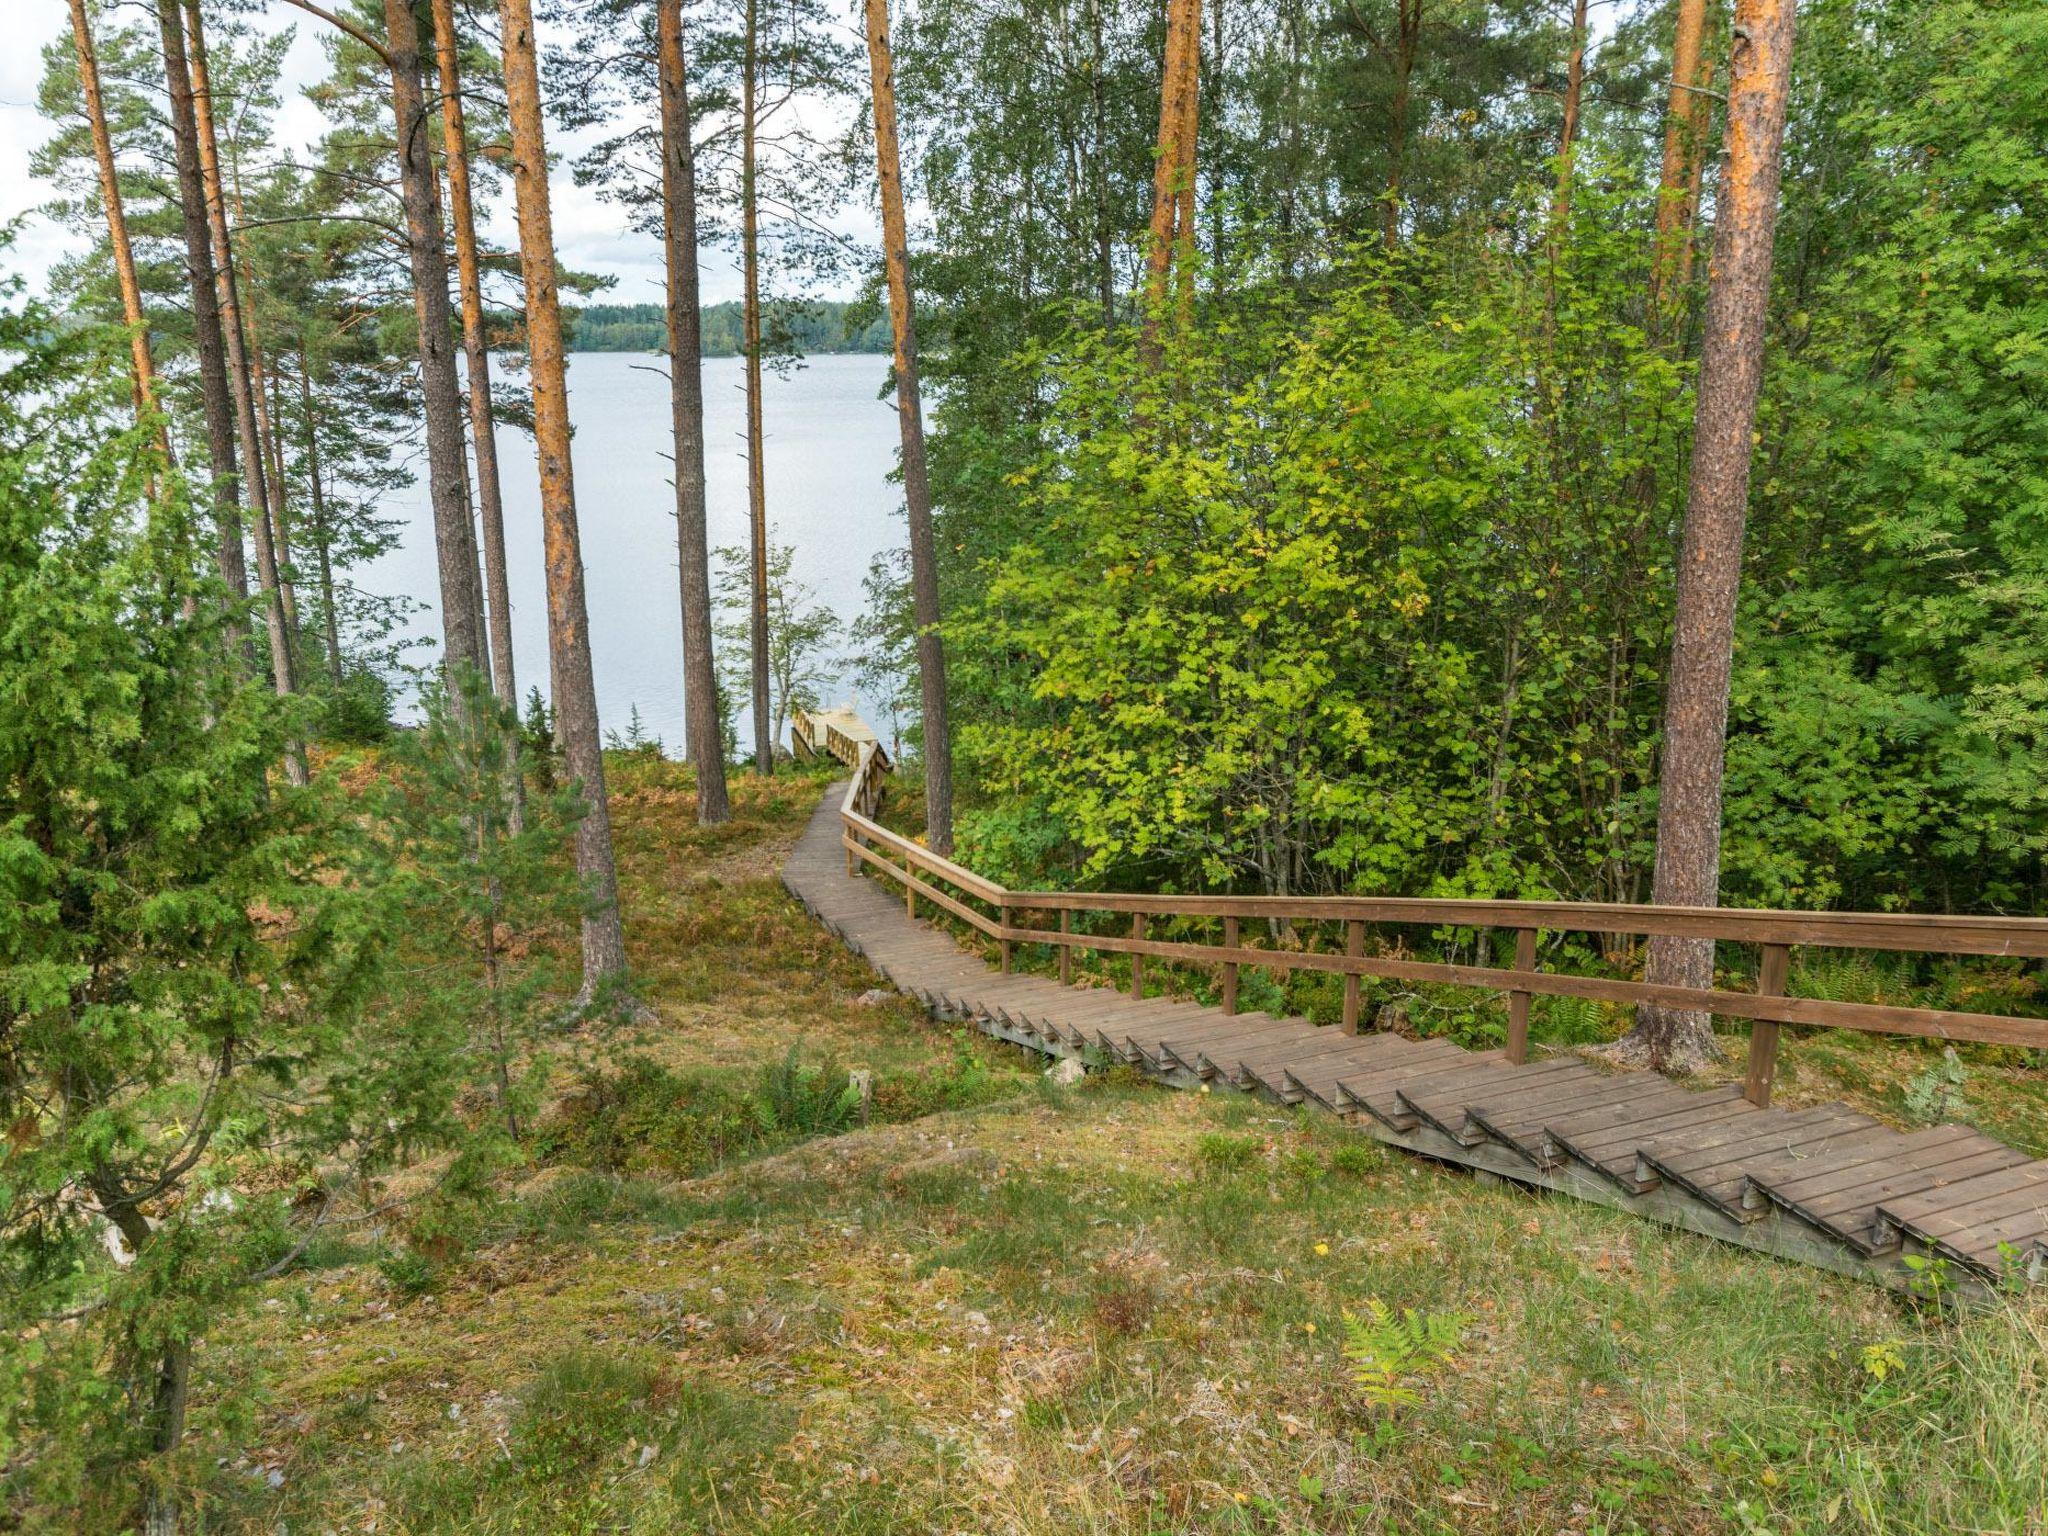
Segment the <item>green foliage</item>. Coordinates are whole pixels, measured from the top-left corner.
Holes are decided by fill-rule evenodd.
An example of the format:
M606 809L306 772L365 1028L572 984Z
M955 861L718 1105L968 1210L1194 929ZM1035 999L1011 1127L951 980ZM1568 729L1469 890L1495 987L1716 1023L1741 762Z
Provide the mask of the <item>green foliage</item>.
M1620 256L1588 227L1583 262L1557 279L1505 262L1469 271L1448 255L1358 256L1315 304L1279 296L1222 309L1168 340L1162 369L1147 373L1130 338L1077 328L1043 362L1053 395L1043 454L1012 477L1038 526L997 562L982 615L961 630L971 652L1021 657L1029 676L1029 703L980 717L962 736L966 760L1073 841L1083 876L1123 882L1171 879L1278 892L1336 888L1528 895L1598 891L1632 863L1648 749L1626 714L1590 713L1576 683L1588 674L1615 675L1647 717L1655 705L1640 640L1658 615L1593 601L1636 580L1651 513L1624 485L1670 453L1676 369L1637 332L1607 315L1596 290ZM1537 344L1547 302L1555 334Z
M56 1509L134 1497L136 1482L107 1469L178 1445L195 1335L232 1309L252 1281L306 1236L290 1196L304 1190L303 1170L346 1146L366 1173L388 1164L394 1140L431 1129L405 1102L357 1118L325 1085L346 1062L376 1080L389 1039L355 1013L383 950L380 926L349 886L352 835L324 787L297 791L270 772L302 723L243 662L247 614L222 588L186 483L157 459L151 430L132 426L117 334L59 331L46 314L0 311L0 727L0 1325L0 1499L30 1493Z
M1365 1300L1363 1316L1347 1311L1343 1315L1345 1338L1342 1352L1353 1368L1353 1379L1361 1397L1371 1405L1387 1411L1421 1402L1420 1379L1450 1366L1471 1319L1463 1314L1424 1312L1405 1307L1397 1313L1376 1296Z
M891 350L891 333L886 313L876 317L865 314L862 306L834 301L764 301L764 328L771 348L800 355L851 353L886 354ZM568 315L568 343L573 350L605 352L666 352L667 344L665 309L655 304L587 305ZM737 300L702 306L702 348L705 357L738 357L744 353L742 306Z
M793 1045L781 1061L766 1071L753 1100L754 1113L764 1133L805 1137L837 1134L852 1124L861 1106L862 1090L843 1073L830 1073L823 1067L801 1061L799 1047Z
M1944 1047L1941 1060L1918 1073L1907 1083L1903 1095L1906 1112L1914 1120L1925 1125L1962 1118L1969 1106L1963 1090L1969 1075L1954 1047Z
M543 996L562 981L534 940L580 916L581 893L564 853L580 807L570 796L525 796L515 755L520 721L493 698L488 678L471 671L427 693L421 723L392 750L389 790L379 807L385 859L378 882L383 899L405 915L404 962L392 970L383 1005L418 1031L443 1035L466 1083L490 1094L504 1135L517 1144L530 1120L547 1067L537 1048Z
M1257 1165L1264 1157L1265 1143L1261 1137L1220 1132L1206 1132L1199 1138L1196 1148L1197 1157L1206 1166L1219 1170L1242 1171Z
M837 613L818 600L816 591L793 575L794 550L771 539L765 557L771 740L780 743L792 708L814 709L819 706L818 688L827 680L830 651L841 630ZM714 628L721 709L729 709L752 697L752 578L749 551L736 545L715 549L713 595L717 617Z

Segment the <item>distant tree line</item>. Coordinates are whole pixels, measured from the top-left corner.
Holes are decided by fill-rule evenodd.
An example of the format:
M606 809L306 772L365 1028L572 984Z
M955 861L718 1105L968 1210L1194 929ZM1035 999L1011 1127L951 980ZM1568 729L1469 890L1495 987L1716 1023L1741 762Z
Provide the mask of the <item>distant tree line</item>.
M804 303L771 303L763 307L764 343L769 354L889 353L890 345L888 312L871 304L816 301ZM667 345L665 308L655 304L588 306L574 312L569 318L568 344L572 350L590 352L663 351ZM702 351L705 356L730 357L744 354L743 305L737 300L702 307Z

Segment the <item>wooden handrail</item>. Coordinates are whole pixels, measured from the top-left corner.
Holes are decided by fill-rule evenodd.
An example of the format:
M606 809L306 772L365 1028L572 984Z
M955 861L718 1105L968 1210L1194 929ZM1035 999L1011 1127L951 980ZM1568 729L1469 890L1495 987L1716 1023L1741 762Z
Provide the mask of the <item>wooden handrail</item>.
M1768 1102L1780 1024L1794 1024L2048 1049L2048 1019L1785 996L1786 959L1792 946L2032 958L2048 957L2048 919L1704 908L1604 903L1365 897L1286 897L1013 891L884 827L876 820L888 765L877 744L863 743L841 810L850 874L862 862L904 885L913 911L919 894L994 939L1006 954L1018 942L1131 955L1135 972L1145 956L1224 968L1226 1011L1235 1011L1236 972L1242 965L1477 987L1511 994L1509 1057L1519 1061L1526 1053L1526 998L1535 994L1699 1010L1754 1021L1746 1093L1755 1103ZM1759 945L1765 953L1756 992L1674 986L1535 969L1535 936L1541 932L1690 937ZM1363 923L1514 930L1518 961L1512 968L1417 961L1361 953ZM1342 954L1245 946L1239 936L1244 921L1343 921L1348 941ZM1146 917L1223 919L1224 944L1144 937ZM1132 936L1076 932L1071 917L1079 911L1131 916ZM922 873L998 910L993 919L938 889ZM1021 927L1013 918L1024 911L1057 914L1057 927ZM1346 1025L1356 1026L1355 1003L1347 986Z

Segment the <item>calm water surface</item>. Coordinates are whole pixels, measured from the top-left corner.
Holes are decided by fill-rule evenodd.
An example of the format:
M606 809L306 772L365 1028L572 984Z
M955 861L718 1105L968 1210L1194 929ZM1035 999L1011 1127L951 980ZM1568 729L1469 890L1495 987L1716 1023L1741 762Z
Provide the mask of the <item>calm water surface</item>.
M605 727L622 730L636 704L646 728L677 754L684 740L678 578L670 455L672 446L665 358L632 354L585 353L572 356L569 379L575 474L599 708ZM892 407L876 397L886 377L886 357L820 356L787 377L768 376L764 393L768 514L773 540L794 547L794 575L848 619L863 607L862 581L873 553L904 541L900 491L888 478L895 466L897 429ZM504 493L515 659L521 696L533 684L548 692L547 642L537 475L531 437L507 427L497 439ZM744 545L748 538L741 359L707 359L704 378L710 545ZM389 509L404 520L403 544L357 574L367 590L408 596L426 605L410 620L411 633L439 640L438 590L422 454L418 484L390 498ZM750 715L741 707L738 740L751 742ZM850 690L836 685L827 702L841 702Z

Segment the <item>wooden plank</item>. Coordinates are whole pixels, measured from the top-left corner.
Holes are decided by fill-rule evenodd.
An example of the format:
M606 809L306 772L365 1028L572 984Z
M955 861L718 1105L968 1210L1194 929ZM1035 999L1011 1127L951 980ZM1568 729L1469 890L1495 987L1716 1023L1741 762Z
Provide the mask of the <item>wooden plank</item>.
M1496 1076L1505 1063L1505 1051L1494 1050L1482 1053L1467 1053L1464 1060L1428 1073L1378 1085L1358 1100L1362 1108L1394 1129L1411 1129L1418 1117L1398 1099L1401 1088L1431 1089L1462 1080L1479 1083Z
M2015 1166L2014 1159L2026 1157L2012 1148L1997 1145L1933 1167L1889 1172L1871 1181L1818 1198L1802 1199L1793 1207L1800 1216L1835 1231L1867 1252L1876 1252L1896 1241L1877 1220L1877 1207L1890 1199L1951 1188L1957 1183L1980 1174Z
M1813 1143L1874 1126L1877 1122L1836 1107L1819 1107L1782 1118L1773 1110L1769 1124L1757 1116L1700 1131L1674 1133L1643 1148L1639 1154L1658 1173L1721 1208L1739 1205L1745 1167L1759 1161Z
M1465 1145L1475 1144L1486 1134L1484 1128L1471 1121L1469 1111L1476 1101L1474 1088L1452 1085L1432 1088L1419 1084L1395 1089L1396 1097L1418 1116ZM1594 1072L1578 1063L1560 1060L1527 1066L1503 1060L1514 1074L1488 1093L1517 1099L1574 1098Z
M1089 939L1089 947L1111 953L1129 953L1199 965L1235 962L1268 967L1472 987L1492 991L1527 990L1536 993L1634 1005L1646 1004L1702 1010L1726 1017L1882 1033L2048 1048L2048 1019L1790 997L1771 997L1713 988L1690 988L1611 978L1405 960L1383 956L1354 957L1314 952L1239 948L1231 950L1199 943L1102 936ZM1058 937L1031 929L1020 935L1041 942Z
M2037 1160L1959 1183L1943 1191L1885 1201L1880 1214L1910 1229L1922 1221L1939 1216L1959 1217L1968 1223L1975 1207L2015 1189L2048 1188L2048 1161Z
M1608 1074L1585 1068L1586 1078L1569 1090L1526 1096L1516 1093L1477 1103L1472 1107L1496 1132L1513 1137L1539 1131L1546 1120L1610 1105L1635 1104L1675 1097L1686 1091L1652 1073Z
M1548 1124L1569 1134L1590 1139L1600 1137L1617 1128L1639 1131L1644 1124L1665 1118L1663 1111L1649 1116L1639 1109L1625 1103L1614 1106L1553 1117ZM1700 1103L1723 1103L1733 1097L1739 1097L1738 1091L1723 1087L1695 1093L1689 1090L1678 1089L1687 1096L1678 1109L1688 1109Z
M2048 919L1943 915L1656 906L1648 904L1492 901L1440 898L1214 896L1012 891L1007 898L1020 909L1092 911L1160 916L1233 916L1251 920L1344 921L1436 927L1497 927L1594 934L1705 937L1734 942L1945 953L2048 957Z
M1903 1138L1899 1146L1878 1153L1849 1158L1848 1162L1810 1171L1804 1176L1771 1178L1769 1186L1773 1198L1803 1203L1823 1198L1893 1172L1910 1172L1937 1166L1993 1148L2010 1153L2010 1149L1964 1126L1943 1126ZM2011 1155L2025 1161L2023 1153Z

